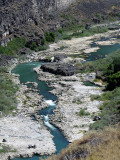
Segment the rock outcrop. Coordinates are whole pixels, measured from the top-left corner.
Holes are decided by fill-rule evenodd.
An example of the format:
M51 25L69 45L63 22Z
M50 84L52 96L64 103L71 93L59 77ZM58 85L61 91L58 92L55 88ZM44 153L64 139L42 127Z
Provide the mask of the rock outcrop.
M4 0L0 1L0 44L4 46L5 45L6 45L8 41L10 41L13 35L18 36L23 36L27 38L29 41L29 39L32 40L39 42L44 33L49 30L53 30L59 26L58 20L56 18L56 12L70 5L74 0L27 0L23 1L25 0L17 1L19 0ZM36 31L37 35L33 35Z
M83 20L90 22L97 23L99 23L104 20L109 18L111 16L119 18L119 10L120 2L117 0L109 0L111 1L103 0L98 0L94 1L92 0L88 1L78 0L80 1L74 0L20 0L22 1L15 0L1 0L0 3L0 44L4 46L9 41L14 37L12 36L21 36L25 37L28 41L35 41L36 43L40 43L41 38L43 37L45 32L49 31L53 31L61 27L65 27L69 25L79 24L83 24ZM74 3L74 5L71 4Z
M54 56L54 62L58 62L63 60L63 59L67 58L67 55L63 54L58 54Z
M59 63L46 63L48 64L43 64L41 67L41 68L43 71L53 73L57 75L69 76L74 75L74 74L76 70L76 69L73 65L69 64Z

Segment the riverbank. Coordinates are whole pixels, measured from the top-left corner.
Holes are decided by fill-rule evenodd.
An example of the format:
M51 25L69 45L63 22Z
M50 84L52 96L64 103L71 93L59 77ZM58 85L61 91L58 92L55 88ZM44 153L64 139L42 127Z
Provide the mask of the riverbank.
M37 90L30 90L24 85L19 84L19 76L14 75L10 73L14 81L19 85L20 89L17 94L18 102L17 111L14 116L9 116L1 118L0 126L2 126L1 134L0 138L1 140L1 144L9 145L15 152L4 154L2 156L2 160L6 160L9 155L13 158L21 155L22 156L27 157L31 156L36 153L39 154L43 154L45 153L50 154L55 153L55 147L52 138L53 138L47 128L43 126L43 122L40 118L38 123L37 121L33 122L30 118L30 116L37 111L47 107L47 106L40 95L37 92ZM55 87L51 92L58 96L58 103L56 109L54 110L55 114L50 118L52 123L56 126L61 129L61 130L70 142L72 142L76 139L81 138L85 132L89 130L89 126L93 121L93 116L97 115L99 111L98 106L102 103L98 101L91 101L90 96L93 94L100 94L103 92L97 87L92 87L84 86L82 81L87 79L85 78L92 79L96 78L94 74L90 75L85 75L77 74L73 76L68 77L56 76L52 74L38 70L39 79L45 81L50 82L50 86ZM114 36L116 37L119 33L118 29L117 31L110 31L107 33L95 35L90 37L76 38L71 40L61 41L55 44L50 45L50 49L43 52L34 53L27 56L26 62L35 61L44 60L48 56L52 57L56 54L66 54L71 53L69 54L77 55L78 53L82 54L87 50L86 54L94 50L98 49L98 47L91 48L91 44L95 41L102 42L100 38L105 37L109 40L105 40L106 44L114 44L119 42L119 39L113 38ZM19 61L16 59L12 61L12 67L10 67L9 71L15 67L18 63L24 63L26 61L22 60ZM74 64L77 60L80 61L84 59L78 58L69 57L68 62L73 62ZM82 109L84 110L84 113L89 112L89 115L85 116L86 115L80 116L79 114ZM29 150L28 145L33 145L35 144L30 142L36 142L36 149L30 148ZM62 50L59 48L64 45L67 44L67 47ZM7 142L2 142L3 138L7 138ZM44 150L40 149L45 143ZM36 141L34 141L34 133L36 136ZM42 139L42 133L44 133L44 137ZM26 138L27 133L29 136L29 138ZM26 129L26 125L27 126L28 132ZM19 125L15 125L16 122ZM16 141L17 143L12 144Z
M8 160L8 158L12 159L16 157L31 157L36 154L39 155L50 155L56 152L56 148L54 143L53 141L53 137L48 130L47 127L44 126L42 118L41 119L39 115L39 122L37 121L33 121L33 116L35 112L47 107L48 107L47 102L46 104L44 100L43 102L43 96L39 94L37 88L37 84L33 82L28 82L27 81L26 85L20 84L19 75L18 75L11 73L11 69L12 69L16 66L18 61L14 60L15 63L9 68L9 74L14 82L14 83L18 84L19 88L19 90L16 94L18 104L17 105L17 109L13 111L10 115L3 117L0 118L0 127L1 125L0 134L0 139L1 149L5 147L10 149L6 149L1 155L0 160ZM29 88L28 89L27 84L30 84L34 86L33 88Z
M81 75L83 74L77 74L73 76L65 76L67 77L58 76L46 72L42 72L42 70L37 67L37 68L33 69L38 73L39 77L39 80L43 80L49 82L50 86L54 88L51 92L56 95L57 95L58 99L58 102L55 110L54 111L55 114L50 116L51 123L52 123L62 131L69 141L69 142L73 142L74 140L82 138L85 132L89 131L89 124L94 123L93 118L95 115L96 117L99 112L98 106L102 103L99 101L91 101L91 95L98 95L102 94L102 92L100 88L95 86L85 86L83 83L83 78L86 82L87 79L91 80L95 79L95 74L87 74ZM85 112L89 114L80 116L79 114L80 110L85 110Z
M28 59L34 61L36 61L41 60L39 61L45 60L49 60L47 61L53 60L53 56L54 56L57 54L64 54L68 56L70 58L66 59L66 62L75 62L75 61L79 62L84 61L84 57L89 55L92 52L96 52L99 48L99 46L104 45L113 45L117 43L120 43L119 36L119 32L120 30L115 30L111 31L109 30L108 32L104 33L96 34L92 36L86 37L77 38L73 38L70 40L61 40L55 43L49 45L49 49L45 50L46 51L35 52L32 54L27 56ZM92 46L93 42L96 43L97 46Z

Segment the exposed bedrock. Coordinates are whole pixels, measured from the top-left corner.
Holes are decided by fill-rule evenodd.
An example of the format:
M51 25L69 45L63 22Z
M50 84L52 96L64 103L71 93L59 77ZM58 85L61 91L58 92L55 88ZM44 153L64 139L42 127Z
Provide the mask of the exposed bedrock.
M76 70L76 66L75 68L72 64L58 63L46 63L48 64L43 64L41 67L41 68L43 71L53 73L57 75L69 76L74 75L74 74Z
M5 45L14 37L12 36L21 36L25 37L28 41L31 40L36 42L39 43L45 32L49 31L53 31L70 23L74 25L74 24L78 24L83 23L83 19L89 21L87 22L99 23L103 21L104 20L109 18L109 16L118 17L114 19L117 20L119 19L119 11L120 2L117 0L109 0L111 1L103 0L95 0L97 1L92 0L88 1L78 0L28 0L20 0L22 1L14 0L1 0L0 3L0 44ZM74 5L71 4L74 3ZM33 33L38 33L36 34Z

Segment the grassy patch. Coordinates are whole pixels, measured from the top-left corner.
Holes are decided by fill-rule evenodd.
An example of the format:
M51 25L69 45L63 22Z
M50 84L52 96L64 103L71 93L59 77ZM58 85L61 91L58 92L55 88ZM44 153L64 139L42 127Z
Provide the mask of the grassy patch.
M19 49L25 47L26 43L25 39L21 37L22 38L13 38L13 40L12 40L9 42L8 42L7 46L4 47L0 45L0 53L2 54L9 55L13 55L17 54Z
M120 122L120 87L117 88L112 91L108 91L103 94L99 97L96 98L104 102L99 108L101 111L102 112L98 115L101 117L101 120L97 121L89 127L92 129L99 130L97 129L102 129L106 126L113 125L119 122Z
M91 97L90 95L91 101L97 100L101 100L101 96L99 95L91 95Z
M15 95L18 89L17 85L13 83L11 79L7 74L5 71L6 71L6 69L2 67L0 67L0 76L1 74L0 79L0 111L4 114L9 114L12 110L16 109L16 103L17 103L16 99L16 95Z
M77 38L81 37L90 36L95 34L107 32L109 30L105 27L98 27L92 28L88 30L84 29L82 25L82 27L80 26L81 27L77 27L71 30L71 35L69 30L69 32L68 32L63 29L62 31L60 30L62 32L58 32L61 33L61 39L67 40L71 40L73 38Z
M10 152L16 152L16 150L14 149L12 149L8 146L1 144L0 145L0 154Z
M87 109L85 108L83 109L81 109L79 113L75 113L79 116L82 117L83 116L87 116L91 114L85 110Z
M73 99L72 103L80 104L84 103L79 99Z

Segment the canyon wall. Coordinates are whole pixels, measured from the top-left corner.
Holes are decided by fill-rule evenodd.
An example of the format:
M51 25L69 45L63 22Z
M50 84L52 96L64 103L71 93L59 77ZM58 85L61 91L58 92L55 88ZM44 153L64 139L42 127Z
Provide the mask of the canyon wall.
M74 19L76 20L72 22L73 24L78 23L82 19L88 20L90 19L99 13L103 13L103 17L104 19L104 15L108 14L111 10L115 11L117 5L118 9L120 5L120 4L119 0L85 0L87 1L81 0L19 0L21 1L15 0L0 0L0 44L4 45L8 44L6 43L14 37L12 36L21 36L25 37L28 41L31 40L33 41L40 42L41 37L43 37L44 33L48 31L53 31L62 26L64 26L70 22ZM37 37L35 34L33 33L37 33ZM67 16L62 16L65 15Z
M30 32L36 32L42 36L44 32L45 32L48 30L53 30L57 27L59 27L59 23L57 19L56 18L56 13L57 13L61 10L67 7L73 2L76 0L73 0L27 0L19 0L21 1L15 0L1 0L0 3L0 44L4 45L9 41L12 36L13 33L17 35L23 35L27 37L29 39L32 35L31 36Z

